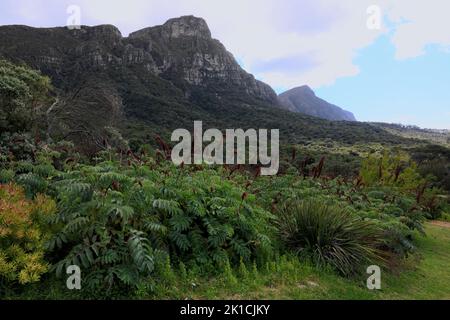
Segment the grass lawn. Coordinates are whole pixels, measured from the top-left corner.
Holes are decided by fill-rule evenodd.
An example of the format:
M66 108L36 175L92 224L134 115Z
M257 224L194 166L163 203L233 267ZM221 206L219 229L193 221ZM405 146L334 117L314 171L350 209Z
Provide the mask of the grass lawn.
M158 290L161 294L157 298L194 299L450 299L450 228L441 227L428 224L426 225L427 237L420 236L417 241L418 253L408 259L400 272L391 272L383 271L382 276L382 289L377 291L368 290L365 286L365 278L348 280L340 277L329 271L318 271L314 268L295 259L291 258L283 259L281 263L271 266L263 272L256 272L249 270L244 270L235 274L230 274L227 280L210 279L206 280L189 279L181 286L179 281Z
M422 258L415 270L403 272L397 277L389 277L381 298L388 299L450 299L450 228L431 225L426 226L427 237L421 237L418 241L418 247Z

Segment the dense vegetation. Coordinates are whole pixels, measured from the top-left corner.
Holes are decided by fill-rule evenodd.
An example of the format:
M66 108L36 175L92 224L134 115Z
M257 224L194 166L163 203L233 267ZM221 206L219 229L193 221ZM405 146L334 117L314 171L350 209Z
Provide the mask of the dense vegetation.
M400 266L415 252L418 235L425 233L424 222L449 211L445 175L434 174L437 170L427 169L429 153L435 153L437 146L410 143L406 149L389 146L355 144L353 149L339 140L315 141L299 145L284 145L281 174L271 177L260 176L257 168L238 166L175 166L163 156L167 150L135 142L132 146L115 130L110 131L99 151L93 155L77 145L51 135L46 116L58 98L50 95L51 89L48 79L29 69L2 62L0 66L1 113L0 160L0 297L107 298L116 297L139 298L162 297L170 286L198 278L215 278L235 287L238 278L256 277L262 273L292 272L305 267L338 275L350 281L358 281L368 265L377 264L388 270ZM82 291L70 291L65 288L66 267L77 264L82 270ZM441 165L447 166L448 149L439 146ZM160 148L170 148L158 137ZM413 160L422 157L419 165Z

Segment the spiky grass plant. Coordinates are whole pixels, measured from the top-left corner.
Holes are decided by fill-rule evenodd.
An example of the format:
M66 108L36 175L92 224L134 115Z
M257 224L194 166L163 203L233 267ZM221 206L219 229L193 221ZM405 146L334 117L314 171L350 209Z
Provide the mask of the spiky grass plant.
M301 255L306 255L312 258L315 263L320 266L332 266L341 274L347 276L352 275L371 264L382 260L376 248L381 240L381 233L378 227L373 223L362 219L337 206L327 205L317 200L301 201L296 200L287 203L278 209L278 216L277 225L281 239L286 246Z

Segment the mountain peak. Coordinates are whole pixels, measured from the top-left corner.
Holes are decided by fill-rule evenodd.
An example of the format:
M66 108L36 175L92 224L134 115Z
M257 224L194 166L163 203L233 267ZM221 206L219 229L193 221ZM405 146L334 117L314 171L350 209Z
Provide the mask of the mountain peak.
M130 38L140 38L145 37L152 33L156 31L161 33L165 38L171 39L183 37L195 37L204 39L208 39L208 40L212 38L210 30L205 20L201 18L190 15L191 16L183 16L176 18L170 19L162 25L147 28L134 32L130 34Z
M163 26L170 29L172 38L176 38L182 36L191 36L204 38L211 39L211 33L209 28L206 22L203 18L196 17L192 15L187 16L182 16L177 18L173 18L167 21Z
M352 113L330 103L316 96L313 90L308 86L304 85L304 86L297 87L287 91L279 95L279 103L286 109L295 112L303 113L309 115L333 121L357 121Z
M307 85L303 85L303 86L296 87L288 91L293 92L300 94L304 94L314 96L316 96L314 91Z
M104 25L99 25L91 27L89 28L92 30L98 33L105 33L105 34L109 33L114 35L118 37L122 37L122 35L120 31L116 26L109 24L102 24Z

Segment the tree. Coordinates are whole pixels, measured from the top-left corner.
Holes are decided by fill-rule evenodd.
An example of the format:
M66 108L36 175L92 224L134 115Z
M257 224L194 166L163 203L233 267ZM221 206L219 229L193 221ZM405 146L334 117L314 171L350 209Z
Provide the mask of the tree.
M51 103L51 97L49 94L51 87L50 78L41 75L40 71L35 71L26 66L18 66L4 60L0 60L0 132L22 132L33 131L37 135L41 121L37 121L39 117L43 116L46 110Z

